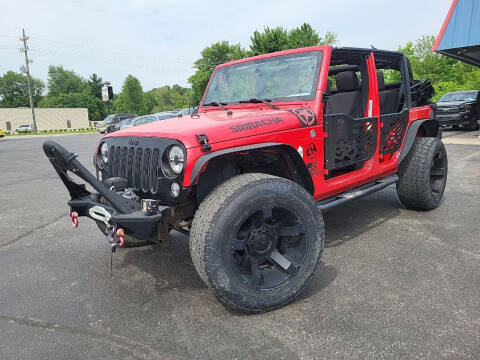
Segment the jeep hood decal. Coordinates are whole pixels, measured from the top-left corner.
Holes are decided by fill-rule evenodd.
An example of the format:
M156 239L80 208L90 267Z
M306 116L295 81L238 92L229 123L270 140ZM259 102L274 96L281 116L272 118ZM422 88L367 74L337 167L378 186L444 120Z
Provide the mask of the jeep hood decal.
M289 110L261 110L257 109L240 109L234 110L232 115L227 115L226 111L211 111L192 116L186 116L167 119L140 126L125 129L106 135L106 137L117 137L117 136L174 138L182 142L188 148L200 146L195 135L202 134L207 135L210 144L256 135L275 132L295 128L316 125L317 121L315 114L311 110L301 108Z

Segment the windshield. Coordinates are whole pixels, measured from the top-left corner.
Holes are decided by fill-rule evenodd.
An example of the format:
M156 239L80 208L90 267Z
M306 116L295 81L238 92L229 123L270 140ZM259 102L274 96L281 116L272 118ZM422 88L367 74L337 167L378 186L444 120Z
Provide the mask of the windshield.
M446 93L440 100L441 101L475 101L477 97L478 92L476 91L469 91L465 92Z
M121 124L124 125L128 125L132 123L132 121L136 118L128 118L124 120L123 120Z
M259 99L268 99L274 101L313 100L315 94L322 57L321 51L311 52L279 56L246 62L217 69L213 76L203 104L208 104L214 102L227 104L236 103L254 98Z
M110 115L106 117L102 122L103 123L108 123L112 121L114 117L114 115Z
M164 115L161 115L157 116L158 120L163 120L175 117L177 117L177 114L168 114Z

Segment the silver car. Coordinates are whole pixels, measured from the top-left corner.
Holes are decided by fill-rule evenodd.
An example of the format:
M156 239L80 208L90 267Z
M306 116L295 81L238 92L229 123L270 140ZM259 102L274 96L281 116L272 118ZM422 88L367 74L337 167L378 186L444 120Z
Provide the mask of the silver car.
M33 125L29 124L24 124L26 125L20 125L17 129L16 127L16 132L19 133L28 132L32 132L33 130Z
M123 123L120 129L123 129L141 125L157 121L175 117L177 116L177 112L173 111L169 111L165 112L161 112L153 114L140 116L128 120Z

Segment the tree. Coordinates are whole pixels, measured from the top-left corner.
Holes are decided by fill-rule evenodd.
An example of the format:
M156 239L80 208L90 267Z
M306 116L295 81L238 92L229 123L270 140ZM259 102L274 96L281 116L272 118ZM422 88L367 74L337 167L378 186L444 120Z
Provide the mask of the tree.
M95 73L93 73L87 80L87 85L90 90L91 94L97 98L102 99L102 87L104 86L105 82Z
M201 58L195 61L194 66L197 70L188 80L192 85L191 93L190 96L192 105L196 105L200 102L211 75L215 67L223 63L243 58L247 56L246 51L238 44L231 45L228 41L223 41L212 44L211 46L205 48L201 53Z
M406 43L404 47L399 47L399 51L403 51L411 62L413 74L415 79L429 79L432 83L435 89L436 95L432 100L436 101L447 92L474 89L480 88L480 69L451 58L436 53L432 50L435 40L435 36L423 36L414 42L410 41Z
M337 34L330 31L327 31L324 37L322 38L321 36L319 39L318 45L336 45L338 42L338 38Z
M132 113L140 115L147 113L147 109L145 108L145 104L143 90L140 81L135 77L131 75L128 75L125 80L120 93L114 102L114 106L116 111L122 113Z
M48 96L57 96L61 94L76 93L82 92L85 87L85 83L84 79L77 74L72 70L65 70L62 65L56 66L50 65L48 72L48 90L49 88Z
M22 107L30 107L28 84L27 76L21 73L17 73L13 71L9 71L0 77L0 107L7 107L11 108ZM40 80L32 77L32 92L34 107L41 100L45 84Z
M158 102L158 101L154 93L155 92L150 91L143 94L144 108L144 113L149 114L160 111L161 110L157 110Z
M89 120L97 121L102 120L106 115L106 111L104 103L99 98L95 97L91 94L89 89L85 89L81 92L77 93L70 93L60 94L56 96L48 96L42 99L38 104L39 107L48 108L88 108Z
M278 26L274 28L265 27L262 33L256 30L255 29L253 36L250 37L251 41L250 50L252 55L256 55L269 53L283 50L288 47L288 35L287 30L279 26Z
M316 31L308 23L304 23L299 27L292 30L288 33L287 45L289 49L305 47L314 46L318 45L320 42L320 37Z
M255 31L251 39L251 43L250 47L251 55L256 55L269 53L284 50L305 47L320 45L335 45L337 42L337 36L334 32L327 31L324 37L322 37L315 31L311 25L307 23L303 23L300 27L295 28L289 31L279 26L275 28L264 27L263 32Z

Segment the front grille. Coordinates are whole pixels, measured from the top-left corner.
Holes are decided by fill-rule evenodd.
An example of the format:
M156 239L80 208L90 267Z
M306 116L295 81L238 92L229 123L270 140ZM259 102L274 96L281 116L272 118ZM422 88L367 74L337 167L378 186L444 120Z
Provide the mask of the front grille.
M461 111L460 110L458 107L439 107L436 109L436 113L440 115L457 114Z
M174 140L168 139L144 138L113 137L106 139L109 149L109 157L107 166L105 172L104 179L115 177L121 177L127 179L127 187L132 188L138 193L155 198L163 198L165 194L169 191L169 183L174 180L167 179L163 173L162 168L162 155L170 145L180 144ZM182 175L173 181L181 181L184 175Z
M121 177L127 179L128 186L145 193L156 193L158 182L158 177L162 177L161 166L157 157L154 162L150 155L152 149L132 146L119 146L111 145L109 153L108 170L108 177Z

